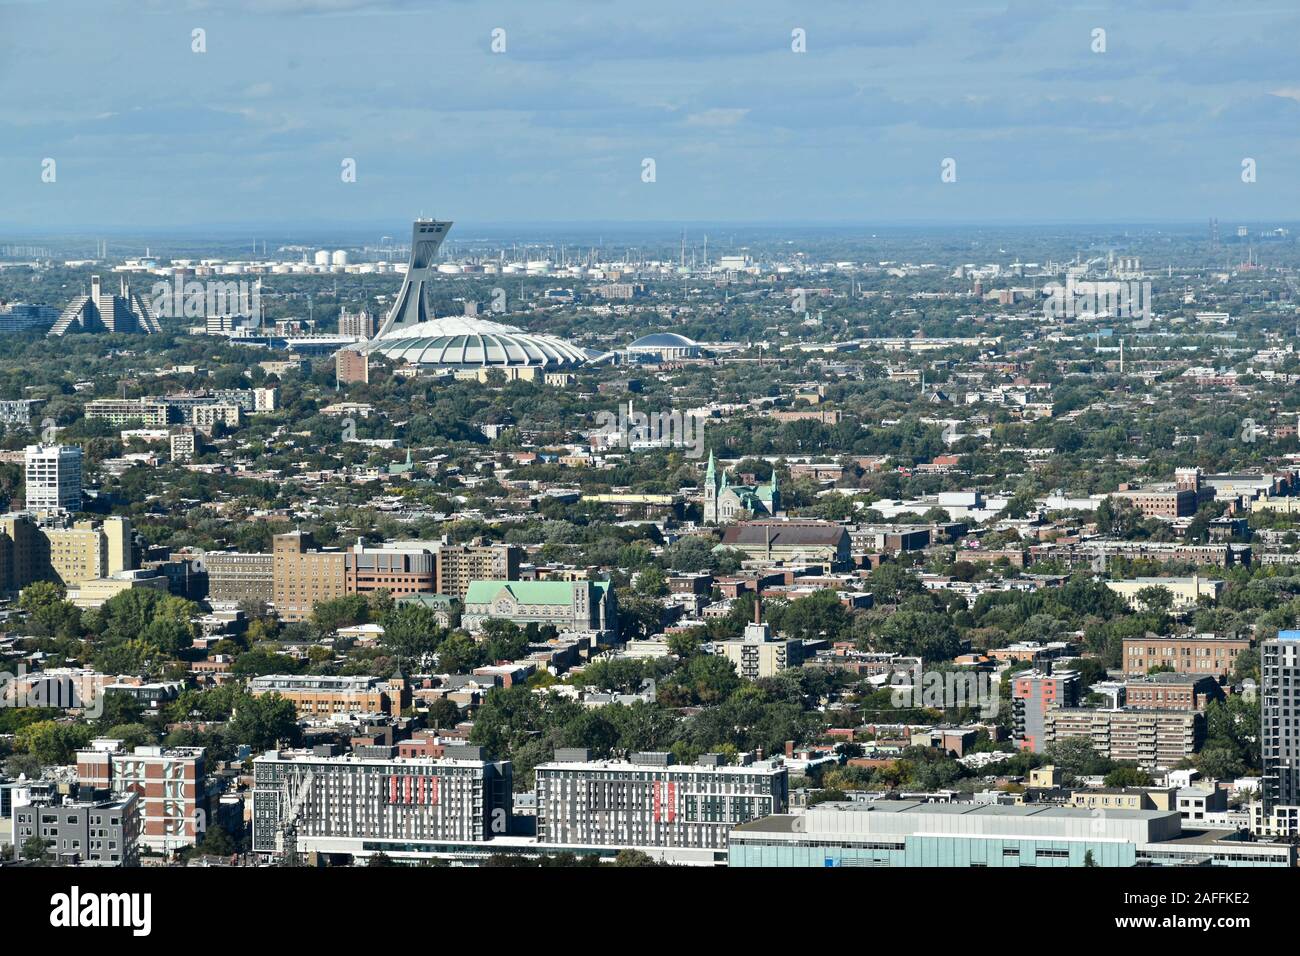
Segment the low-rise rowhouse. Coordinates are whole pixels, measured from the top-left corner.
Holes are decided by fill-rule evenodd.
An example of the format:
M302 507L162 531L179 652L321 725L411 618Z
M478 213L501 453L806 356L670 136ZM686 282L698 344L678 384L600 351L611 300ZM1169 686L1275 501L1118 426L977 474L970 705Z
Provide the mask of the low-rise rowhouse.
M612 588L608 581L576 580L517 581L473 581L465 595L462 625L472 632L479 630L487 620L506 620L523 627L531 623L554 626L558 632L590 634L601 637L617 634L617 612Z
M1101 814L1086 809L1041 805L1009 805L966 803L927 803L905 800L823 803L800 814L778 814L739 825L731 832L728 851L729 865L737 867L1082 867L1090 862L1107 868L1146 865L1294 866L1296 848L1284 843L1248 842L1217 831L1184 830L1178 811L1112 809Z

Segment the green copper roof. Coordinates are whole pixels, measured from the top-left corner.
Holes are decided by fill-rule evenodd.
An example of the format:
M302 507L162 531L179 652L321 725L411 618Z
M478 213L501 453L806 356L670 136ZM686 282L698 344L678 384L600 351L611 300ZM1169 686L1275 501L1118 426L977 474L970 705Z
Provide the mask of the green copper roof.
M465 599L465 604L487 604L492 602L504 587L522 604L537 605L569 605L572 601L572 582L562 581L475 581L470 583ZM608 587L608 581L592 581L592 585L603 593Z

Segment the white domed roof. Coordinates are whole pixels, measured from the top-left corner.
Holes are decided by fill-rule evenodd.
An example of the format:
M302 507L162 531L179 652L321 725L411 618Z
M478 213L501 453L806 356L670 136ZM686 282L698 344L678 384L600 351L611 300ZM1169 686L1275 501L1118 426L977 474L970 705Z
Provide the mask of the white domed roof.
M398 360L420 365L497 367L560 366L585 363L596 354L556 337L531 333L515 327L473 317L445 317L394 330L368 343L364 350L382 354Z

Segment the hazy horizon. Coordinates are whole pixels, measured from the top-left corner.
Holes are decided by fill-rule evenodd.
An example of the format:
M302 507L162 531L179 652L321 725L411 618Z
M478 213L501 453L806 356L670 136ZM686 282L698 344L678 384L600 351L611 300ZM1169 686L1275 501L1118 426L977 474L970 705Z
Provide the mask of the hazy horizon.
M0 109L0 230L29 235L73 232L396 227L422 213L486 226L561 223L802 223L827 225L1110 223L1270 222L1300 207L1300 86L1294 55L1300 12L1278 5L1221 6L1206 0L1102 1L1080 12L1018 1L957 10L941 3L875 10L836 0L807 11L775 0L706 6L669 0L650 8L586 0L478 5L384 0L192 0L181 5L120 0L0 0L0 77L10 91ZM955 182L940 181L943 161L954 160ZM1242 181L1242 162L1254 161L1254 182ZM346 160L355 161L355 181L342 181ZM654 182L642 181L647 159L654 160Z

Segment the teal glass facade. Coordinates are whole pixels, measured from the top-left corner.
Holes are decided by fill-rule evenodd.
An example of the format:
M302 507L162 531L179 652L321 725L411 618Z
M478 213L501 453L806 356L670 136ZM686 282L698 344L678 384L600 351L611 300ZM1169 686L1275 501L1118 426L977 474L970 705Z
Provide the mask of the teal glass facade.
M939 867L1082 867L1090 850L1096 865L1104 867L1124 867L1136 865L1136 849L1133 844L1113 841L1080 841L997 838L970 838L950 836L908 836L903 843L853 843L829 841L807 841L795 842L745 838L733 833L729 851L729 865L736 867L827 867L850 866Z

